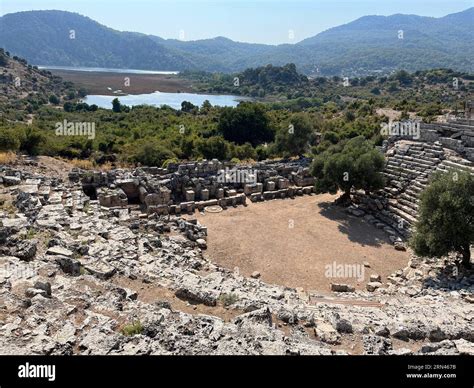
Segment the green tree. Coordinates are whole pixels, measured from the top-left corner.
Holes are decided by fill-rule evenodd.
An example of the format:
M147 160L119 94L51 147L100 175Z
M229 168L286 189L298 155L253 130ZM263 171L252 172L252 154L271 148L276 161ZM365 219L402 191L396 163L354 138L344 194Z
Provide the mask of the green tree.
M226 140L239 144L243 144L248 142L255 146L259 144L273 140L274 134L270 126L270 120L264 107L260 104L246 102L242 102L235 108L225 108L222 113L219 119L218 129Z
M0 66L2 67L6 67L8 63L8 60L6 55L4 53L2 48L2 51L0 51Z
M416 254L423 256L441 257L453 251L460 253L462 257L462 264L468 269L471 265L470 245L474 243L474 177L466 172L456 171L442 174L435 174L430 183L420 197L419 217L414 229L410 244Z
M208 111L212 108L212 105L209 100L205 100L202 104L201 108L202 110L207 112Z
M113 109L112 107L113 112L114 112L118 113L122 111L122 106L118 98L116 98L112 101Z
M141 139L128 148L132 150L130 158L132 162L139 163L146 166L156 166L161 167L166 160L171 159L175 159L176 155L167 147L155 139Z
M276 137L276 147L277 151L286 157L303 154L308 148L309 142L314 130L313 126L307 114L303 113L300 113L293 116L289 124L278 131Z
M368 192L382 188L384 184L384 180L381 172L384 167L384 158L382 154L374 148L373 144L362 136L358 136L349 140L342 141L336 145L331 146L325 151L315 157L312 166L312 174L317 178L315 187L317 192L328 192L334 194L340 190L344 192L339 201L342 202L350 202L350 194L352 189L358 190L362 189Z
M406 86L410 85L413 81L411 74L404 70L400 70L396 72L391 78L398 80L401 86L402 85Z
M74 104L68 101L63 104L63 108L65 112L72 112L74 109Z
M55 95L53 94L49 96L49 101L51 104L58 105L60 102L59 98Z
M229 147L228 143L220 136L215 136L205 139L199 139L196 143L196 148L199 154L201 154L204 158L209 159L216 158L220 160L224 160L228 159Z
M198 107L193 104L192 103L187 101L183 101L181 104L181 110L184 112L193 113L191 112L196 112L198 109Z
M80 97L82 98L87 96L87 90L85 88L80 88L78 91L79 98Z

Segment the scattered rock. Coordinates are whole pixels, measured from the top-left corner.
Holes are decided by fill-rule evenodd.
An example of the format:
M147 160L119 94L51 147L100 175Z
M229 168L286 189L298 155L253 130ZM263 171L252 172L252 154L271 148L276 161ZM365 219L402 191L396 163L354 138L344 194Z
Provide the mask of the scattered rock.
M28 261L33 260L37 252L37 248L38 240L34 239L29 240L23 240L16 243L14 247L12 247L11 251L11 255L19 258L22 260Z
M176 296L181 299L195 303L203 304L207 306L217 306L217 297L209 292L205 292L190 290L186 288L179 288L175 293Z
M331 291L338 292L353 292L355 291L355 287L345 284L331 283Z
M51 284L48 282L37 281L36 283L35 281L34 288L36 289L43 290L46 292L47 296L51 296Z
M402 251L406 251L406 247L404 243L403 242L395 241L394 246L395 250Z
M364 335L363 340L364 354L371 355L384 355L389 354L389 352L393 350L392 344L390 340L386 338L375 335Z
M66 248L64 248L60 246L55 246L48 248L48 249L46 253L50 255L56 255L69 257L73 256L73 252Z
M196 240L197 246L201 249L207 249L207 244L206 240L202 239L198 239Z
M340 333L353 333L353 327L351 323L346 319L338 319L336 322L336 330Z
M337 331L330 323L326 322L317 322L314 330L317 337L323 342L330 344L339 344L341 336L340 335Z
M252 271L251 277L255 279L256 279L260 278L261 274L259 273L261 272L255 271L253 273Z
M48 294L46 290L35 288L28 288L27 290L26 288L25 294L27 297L32 298L38 295L43 296L41 297L47 298L48 296Z
M376 282L372 281L368 283L366 287L369 292L374 292L374 291L382 286L382 283L375 281Z
M374 274L370 275L370 282L379 282L380 284L381 280L381 276L377 274Z
M61 256L57 256L55 259L56 261L64 272L73 276L79 276L81 273L81 264L78 260L70 258L71 257Z
M3 183L7 186L19 185L21 183L21 179L17 177L13 176L3 176Z

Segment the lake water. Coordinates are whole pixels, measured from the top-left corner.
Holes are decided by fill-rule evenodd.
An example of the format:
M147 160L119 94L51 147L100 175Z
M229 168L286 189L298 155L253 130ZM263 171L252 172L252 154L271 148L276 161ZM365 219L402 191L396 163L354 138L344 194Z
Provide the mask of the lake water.
M122 104L129 106L141 105L143 104L155 106L168 105L175 109L181 109L181 104L184 100L200 107L204 101L207 100L214 106L215 105L225 107L235 107L241 101L250 99L238 96L226 95L212 95L189 93L170 93L154 92L154 93L134 95L118 95L114 96L104 95L90 95L85 97L83 101L90 105L94 104L98 106L98 107L110 109L112 108L112 101L114 98L118 98Z
M95 72L116 73L139 74L155 74L172 75L176 75L180 73L177 71L163 71L128 69L103 68L99 67L79 67L57 66L38 66L39 69L52 70L64 70L68 71L89 72Z
M187 101L200 107L205 100L209 100L212 105L227 107L234 107L238 105L240 101L251 100L250 98L228 95L211 95L191 93L168 93L156 91L152 93L133 95L122 95L119 90L115 95L88 95L82 100L90 105L94 104L102 108L112 109L112 99L118 98L122 104L129 106L134 106L143 104L157 106L168 105L175 109L181 109L181 102ZM44 66L37 66L41 69L54 70L62 70L82 72L126 73L131 74L152 74L175 75L180 73L177 71L142 70L132 69L120 69L93 67Z

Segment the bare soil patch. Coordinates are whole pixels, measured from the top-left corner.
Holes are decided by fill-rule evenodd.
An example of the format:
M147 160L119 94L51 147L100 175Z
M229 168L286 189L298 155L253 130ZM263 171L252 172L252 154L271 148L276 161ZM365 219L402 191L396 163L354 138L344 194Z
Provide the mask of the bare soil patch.
M255 271L261 272L262 281L293 287L301 287L308 291L315 291L325 294L329 293L330 283L345 283L353 285L358 289L364 289L371 274L380 274L383 281L396 270L406 266L409 256L407 252L396 251L384 232L377 229L363 220L349 215L342 208L331 204L337 196L323 195L298 197L294 199L276 200L250 204L246 207L231 208L219 214L203 213L197 215L198 221L208 227L208 249L205 255L215 262L229 269L237 267L243 275L249 276ZM326 276L326 265L333 265L334 261L337 265L370 263L370 268L364 268L364 279L361 281L354 277L330 278Z
M201 315L199 314L214 316L218 317L227 322L239 315L243 313L243 311L231 308L227 308L221 305L213 306L206 306L202 304L193 304L182 300L177 297L173 290L153 284L149 284L145 283L140 280L134 280L127 278L115 276L114 279L114 284L130 289L138 293L138 300L145 303L152 304L156 302L168 302L173 311L179 311L194 315Z
M88 94L111 95L117 95L112 92L120 89L126 94L141 94L152 93L156 91L173 93L182 92L194 92L191 82L176 75L154 74L116 73L94 72L68 71L66 70L50 70L52 73L61 77L65 80L73 82L78 88L83 88L87 90ZM125 78L130 79L130 85L125 87Z

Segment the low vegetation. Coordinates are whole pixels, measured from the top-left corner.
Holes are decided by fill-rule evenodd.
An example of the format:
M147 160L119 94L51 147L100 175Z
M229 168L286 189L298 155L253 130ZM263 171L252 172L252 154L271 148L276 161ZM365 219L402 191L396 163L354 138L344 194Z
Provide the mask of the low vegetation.
M17 157L15 153L10 151L6 152L0 152L0 164L4 165L8 165L12 164L16 161Z
M236 303L239 299L239 298L236 294L232 293L228 293L230 294L221 294L219 297L219 301L226 307L230 306Z
M133 322L123 325L120 331L123 335L128 336L138 335L142 333L144 329L143 326L140 321L133 321Z

